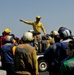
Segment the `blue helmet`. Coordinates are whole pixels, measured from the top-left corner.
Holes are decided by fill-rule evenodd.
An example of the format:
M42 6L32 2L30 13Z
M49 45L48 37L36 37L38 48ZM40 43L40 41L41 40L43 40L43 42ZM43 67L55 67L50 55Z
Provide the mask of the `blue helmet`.
M63 39L67 39L71 37L72 35L72 34L71 30L64 27L60 27L58 31L61 38Z

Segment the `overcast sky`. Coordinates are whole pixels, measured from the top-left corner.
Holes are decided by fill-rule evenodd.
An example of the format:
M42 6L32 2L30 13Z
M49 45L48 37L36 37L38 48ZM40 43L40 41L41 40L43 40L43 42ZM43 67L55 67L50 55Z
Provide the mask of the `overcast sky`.
M43 18L41 18L41 22L42 22L45 28L47 33L49 34L51 31L52 30L58 30L59 28L59 27L63 26L68 28L71 29L73 34L74 34L74 0L0 0L0 35L1 35L3 30L6 28L12 29L10 30L13 32L10 32L16 35L16 36L21 37L25 31L27 31L32 29L32 26L26 24L19 21L19 19L24 19L30 21L35 21L35 17L38 15L39 15Z

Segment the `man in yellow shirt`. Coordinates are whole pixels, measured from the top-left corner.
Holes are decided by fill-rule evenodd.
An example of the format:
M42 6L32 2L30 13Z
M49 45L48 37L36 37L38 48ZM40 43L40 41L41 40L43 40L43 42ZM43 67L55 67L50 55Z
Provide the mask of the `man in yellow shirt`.
M41 17L40 16L36 16L36 20L37 21L31 22L24 20L20 19L20 21L25 23L29 25L32 25L33 26L33 30L36 32L41 32L42 29L43 32L45 36L46 34L46 33L45 29L43 25L40 21Z

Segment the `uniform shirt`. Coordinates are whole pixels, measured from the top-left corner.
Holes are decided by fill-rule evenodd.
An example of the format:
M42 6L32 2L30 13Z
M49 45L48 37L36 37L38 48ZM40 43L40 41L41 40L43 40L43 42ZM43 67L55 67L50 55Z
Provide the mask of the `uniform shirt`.
M41 28L44 34L46 34L45 28L44 27L42 23L40 22L38 22L34 21L36 22L31 22L24 20L22 21L25 23L33 26L33 30L37 32L41 32Z
M55 43L49 46L48 48L44 53L44 57L46 61L47 61L49 65L49 70L48 68L49 73L54 73L56 75L57 74L60 67L61 63L62 62L66 60L68 56L67 57L66 50L67 42L61 42L63 43L59 42L57 43Z
M0 39L0 48L4 45L5 41L5 40L8 35L3 35L5 36L1 36Z
M60 69L58 75L74 75L74 57L70 58L70 59L65 61L64 63L63 61L63 64Z
M2 63L7 63L14 64L14 61L12 52L12 48L14 45L15 44L7 43L5 44L1 47L2 57Z
M30 44L20 44L20 45L16 46L13 48L13 53L15 58L15 67L16 67L16 73L22 74L22 73L25 73L25 74L30 73L31 70L33 69L35 75L38 75L40 73L38 72L38 61L37 61L37 55L36 55L36 51L34 47L30 46ZM31 67L29 67L28 65L31 65ZM32 69L29 69L32 68ZM14 49L15 49L15 50ZM30 70L30 71L29 70Z
M68 42L57 42L59 43L55 43L49 46L48 48L44 53L45 58L49 58L53 57L53 61L54 60L56 59L59 63L63 64L61 63L70 57L69 56L67 53L67 49L66 49ZM46 59L49 61L51 59ZM54 58L53 56L54 54ZM53 54L53 55L52 56L52 54Z

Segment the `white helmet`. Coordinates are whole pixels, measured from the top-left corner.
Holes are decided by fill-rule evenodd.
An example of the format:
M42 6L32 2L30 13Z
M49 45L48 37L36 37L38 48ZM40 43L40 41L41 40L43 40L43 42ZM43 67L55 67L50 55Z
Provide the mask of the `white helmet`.
M32 33L30 32L25 32L23 35L22 39L24 40L22 41L33 41L34 38Z
M67 39L71 37L72 35L72 33L70 29L64 27L60 27L58 31L62 39Z
M30 30L27 32L34 32L34 30Z
M12 42L12 39L13 37L9 35L7 37L6 35L5 41L8 42Z
M59 35L58 31L54 30L53 29L50 33L50 35L57 36L55 35Z

